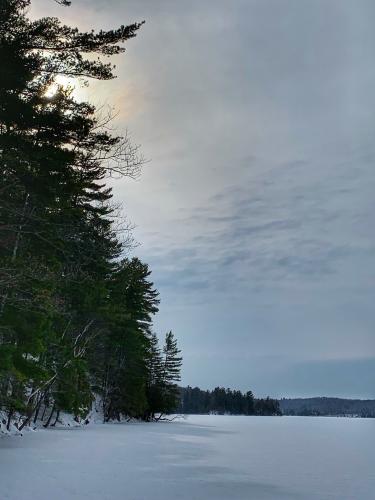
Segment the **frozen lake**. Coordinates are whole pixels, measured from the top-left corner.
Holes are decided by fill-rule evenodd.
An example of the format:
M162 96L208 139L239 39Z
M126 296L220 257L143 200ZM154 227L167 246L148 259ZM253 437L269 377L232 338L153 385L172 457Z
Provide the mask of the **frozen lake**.
M336 418L280 417L189 416L187 420L169 423L94 425L81 429L44 431L26 434L23 438L0 438L0 500L7 500L212 500L369 500L375 497L375 420Z

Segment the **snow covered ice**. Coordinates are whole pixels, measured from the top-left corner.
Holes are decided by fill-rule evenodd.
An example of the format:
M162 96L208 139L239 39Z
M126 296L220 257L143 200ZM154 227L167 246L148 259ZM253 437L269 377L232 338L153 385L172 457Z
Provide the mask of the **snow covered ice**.
M375 419L296 417L190 416L185 420L163 423L92 424L84 428L47 430L27 433L22 437L5 437L0 440L0 500L207 500L372 500L375 489Z

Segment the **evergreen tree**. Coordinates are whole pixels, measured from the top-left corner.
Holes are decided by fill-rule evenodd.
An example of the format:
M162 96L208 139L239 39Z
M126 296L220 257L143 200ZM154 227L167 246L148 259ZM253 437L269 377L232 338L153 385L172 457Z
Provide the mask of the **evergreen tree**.
M142 417L147 407L147 400L146 391L148 379L147 369L151 332L152 317L158 310L159 298L153 284L149 279L150 273L147 265L142 263L139 259L135 258L130 260L125 259L118 263L115 270L108 280L108 293L107 304L103 313L103 334L99 342L93 345L91 353L92 372L95 376L96 386L103 399L103 407L106 420L118 418L122 415Z
M88 411L92 398L92 383L105 394L107 419L121 414L140 415L147 409L148 355L150 345L151 317L157 310L157 293L148 279L149 269L137 259L117 261L126 243L120 241L114 225L116 214L111 205L112 192L104 182L113 173L134 177L138 175L143 160L128 139L111 135L106 128L106 119L101 121L92 105L74 100L71 88L57 87L53 94L48 92L58 75L88 79L107 80L113 78L113 65L91 56L113 56L124 51L123 43L135 36L142 23L99 32L85 32L63 25L54 17L32 21L25 16L30 0L0 0L0 59L3 63L0 82L0 408L8 410L9 422L17 412L21 416L20 427L41 416L50 424L56 421L61 410L71 411L78 419Z
M177 346L177 341L171 331L166 334L162 354L160 351L156 337L153 333L150 338L149 357L148 371L149 375L149 380L147 393L148 395L148 406L146 414L146 419L154 419L156 414L159 414L159 419L165 414L173 413L177 408L179 404L180 394L180 390L177 384L180 379L180 374L182 362L182 358L180 355L180 351Z
M163 399L161 413L170 413L176 410L178 404L179 390L177 383L180 381L180 374L182 363L182 358L180 355L180 351L177 346L177 341L174 337L173 333L171 331L166 334L163 349L163 356L164 356L162 368Z
M146 386L148 406L145 412L145 420L155 419L155 414L159 412L163 403L163 387L164 387L162 375L163 371L163 366L162 355L157 336L152 332L149 337L149 341L147 358L147 386Z
M149 278L150 270L136 258L119 260L128 242L120 239L117 224L117 214L112 205L112 192L105 179L113 174L136 177L144 160L127 138L108 133L106 116L102 120L92 105L74 100L72 89L53 85L57 75L89 79L107 80L113 78L113 64L101 62L100 56L113 56L124 51L123 43L135 36L142 23L99 32L85 32L63 25L55 17L32 21L25 16L30 0L0 0L0 57L4 65L0 80L0 311L0 408L8 411L8 424L18 413L20 428L41 417L47 426L57 423L61 411L70 411L79 420L88 413L95 391L102 395L105 420L125 415L147 418L172 406L178 365L176 346L171 333L162 356L151 328L153 315L157 312L158 294Z

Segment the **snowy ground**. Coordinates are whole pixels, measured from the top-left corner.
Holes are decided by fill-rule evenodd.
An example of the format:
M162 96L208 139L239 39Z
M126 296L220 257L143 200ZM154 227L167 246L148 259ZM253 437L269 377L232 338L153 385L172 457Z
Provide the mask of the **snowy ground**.
M375 420L337 418L192 416L186 420L169 423L143 424L91 425L81 429L50 430L27 433L22 437L5 437L0 440L0 500L201 500L369 500L375 496Z

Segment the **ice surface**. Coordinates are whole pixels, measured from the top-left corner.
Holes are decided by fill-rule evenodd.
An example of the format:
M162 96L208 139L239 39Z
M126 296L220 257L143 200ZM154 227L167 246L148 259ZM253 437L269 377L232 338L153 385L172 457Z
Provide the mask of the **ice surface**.
M85 428L38 431L19 437L5 437L0 440L0 500L210 500L369 500L375 497L375 420L335 418L299 417L280 417L191 416L186 420L169 423L89 425Z

